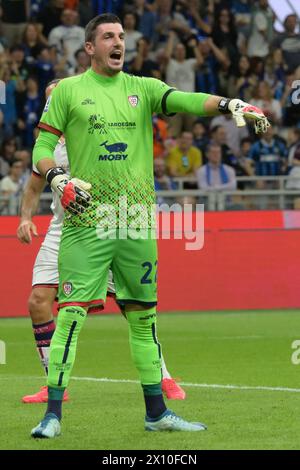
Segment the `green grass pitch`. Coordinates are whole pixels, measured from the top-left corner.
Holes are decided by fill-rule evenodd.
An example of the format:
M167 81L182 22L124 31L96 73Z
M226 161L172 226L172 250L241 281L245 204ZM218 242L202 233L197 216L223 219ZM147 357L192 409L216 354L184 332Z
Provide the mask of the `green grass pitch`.
M146 433L143 428L144 406L140 385L134 382L138 377L130 359L126 321L120 315L89 317L80 336L76 363L72 373L72 377L84 377L88 380L71 380L69 387L71 400L63 408L64 415L61 437L51 440L33 440L30 436L30 431L44 414L45 405L23 405L20 398L25 394L36 392L45 381L34 346L29 319L0 319L0 339L6 343L7 363L0 366L0 412L1 418L0 449L70 449L129 450L144 449L150 450L221 449L300 449L300 365L292 365L292 341L300 338L300 313L293 311L265 312L188 313L160 314L158 322L158 332L167 365L171 373L185 383L187 398L183 401L168 401L168 406L183 417L192 421L199 420L209 425L207 432L191 433ZM235 385L236 388L213 387L212 385ZM108 378L108 381L96 381L91 378ZM125 383L121 379L132 380Z

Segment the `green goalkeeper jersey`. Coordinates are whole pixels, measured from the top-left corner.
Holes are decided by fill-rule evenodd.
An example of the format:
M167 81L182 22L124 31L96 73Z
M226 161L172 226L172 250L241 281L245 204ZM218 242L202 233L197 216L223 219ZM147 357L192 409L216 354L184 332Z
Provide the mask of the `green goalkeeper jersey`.
M71 175L92 184L92 204L86 212L79 216L66 216L64 225L73 226L96 226L99 221L99 204L108 204L114 207L118 216L119 199L127 200L128 208L134 204L141 204L149 210L155 202L153 174L153 146L152 113L161 113L164 109L164 104L171 88L157 79L132 76L122 72L110 78L99 75L91 69L82 74L62 80L49 97L40 122L39 127L58 135L65 135Z

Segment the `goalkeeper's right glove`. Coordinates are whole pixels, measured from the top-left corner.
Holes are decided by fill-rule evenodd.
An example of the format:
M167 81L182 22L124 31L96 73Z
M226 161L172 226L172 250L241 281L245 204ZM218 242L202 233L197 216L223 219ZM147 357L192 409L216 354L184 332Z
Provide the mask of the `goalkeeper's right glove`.
M50 185L54 192L58 194L63 208L74 215L80 214L84 212L90 204L91 196L87 191L91 189L91 184L76 178L70 179L62 167L55 167L48 170L45 176L47 181Z

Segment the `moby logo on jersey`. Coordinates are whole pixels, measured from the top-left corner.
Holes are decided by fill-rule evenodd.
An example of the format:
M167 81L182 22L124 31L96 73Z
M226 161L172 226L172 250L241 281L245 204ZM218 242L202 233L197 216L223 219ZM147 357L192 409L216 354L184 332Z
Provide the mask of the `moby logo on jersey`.
M128 145L127 144L123 142L119 142L111 144L108 144L108 141L106 141L101 144L100 145L100 146L104 146L107 151L110 152L123 152L127 149Z
M99 145L104 147L108 153L109 154L100 154L99 156L99 160L104 161L122 160L123 162L128 156L128 154L123 154L126 150L128 146L126 143L122 142L118 142L110 144L108 144L108 141L106 141Z
M128 155L129 154L106 154L104 155L99 155L99 161L116 161L121 160L123 161L127 159Z

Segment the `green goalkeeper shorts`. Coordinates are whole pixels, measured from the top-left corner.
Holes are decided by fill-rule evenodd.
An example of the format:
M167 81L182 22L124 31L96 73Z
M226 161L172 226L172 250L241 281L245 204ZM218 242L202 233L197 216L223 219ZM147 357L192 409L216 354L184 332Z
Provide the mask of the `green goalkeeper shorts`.
M134 303L151 307L157 304L157 242L149 236L147 239L102 239L98 237L95 228L83 227L64 227L60 243L58 263L59 271L59 308L69 305L79 305L85 307L90 311L102 310L106 297L109 271L111 267L115 284L116 298L119 304Z

